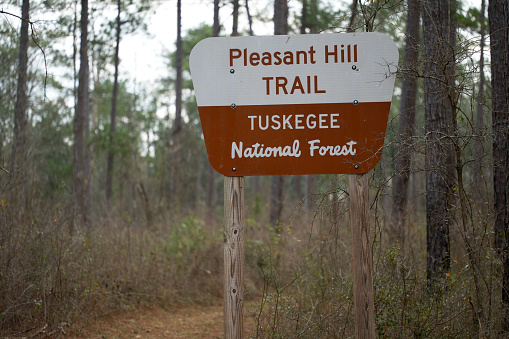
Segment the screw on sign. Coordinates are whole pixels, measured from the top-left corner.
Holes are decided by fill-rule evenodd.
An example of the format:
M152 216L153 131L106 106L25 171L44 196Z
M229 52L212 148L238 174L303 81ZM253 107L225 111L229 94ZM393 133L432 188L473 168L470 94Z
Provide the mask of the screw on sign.
M209 160L212 166L223 175L286 175L309 174L366 173L376 165L380 159L387 124L398 57L396 45L388 36L377 33L357 33L284 36L209 38L198 43L191 53L190 66Z

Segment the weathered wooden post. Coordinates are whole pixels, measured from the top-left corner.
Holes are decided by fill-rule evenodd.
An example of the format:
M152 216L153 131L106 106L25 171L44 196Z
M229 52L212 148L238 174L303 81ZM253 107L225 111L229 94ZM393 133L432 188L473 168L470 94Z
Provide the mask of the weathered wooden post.
M352 241L353 277L354 310L355 320L355 338L360 339L370 338L375 338L374 302L372 270L372 258L370 242L369 225L369 200L368 173L362 174L354 174L349 176L350 218Z
M224 339L243 338L243 310L244 302L243 298L244 272L244 249L243 226L244 222L243 218L244 206L244 177L236 177L224 176Z

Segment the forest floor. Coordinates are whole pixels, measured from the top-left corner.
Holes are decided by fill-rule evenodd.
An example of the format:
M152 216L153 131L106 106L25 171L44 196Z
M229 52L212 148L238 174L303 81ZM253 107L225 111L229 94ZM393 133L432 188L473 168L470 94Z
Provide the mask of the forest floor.
M213 306L200 306L198 305L169 310L156 307L145 308L121 312L98 319L97 319L80 331L79 335L70 333L63 337L72 338L109 339L126 338L154 338L223 338L223 308L221 305ZM249 337L255 329L255 324L252 318L244 316L245 337Z

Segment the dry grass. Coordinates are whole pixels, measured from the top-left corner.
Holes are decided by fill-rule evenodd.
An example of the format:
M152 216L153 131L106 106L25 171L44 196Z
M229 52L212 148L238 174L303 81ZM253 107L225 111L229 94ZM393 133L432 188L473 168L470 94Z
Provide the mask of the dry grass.
M209 303L221 296L221 276L222 254L217 250L222 239L216 234L211 235L206 232L202 222L193 218L183 219L171 225L160 223L147 229L125 215L112 217L95 226L88 236L85 230L77 228L70 232L71 219L64 213L70 208L59 203L49 204L37 214L17 214L12 206L6 200L0 208L0 220L3 226L0 230L0 336L31 335L45 327L45 332L78 322L85 323L88 319L104 315L120 309L129 309L142 304L154 304L165 305L195 303Z
M161 218L149 227L134 217L140 213L120 213L112 212L89 230L71 226L70 208L62 197L21 214L5 199L0 207L0 313L0 336L41 336L66 330L85 330L92 319L145 307L156 306L165 309L178 305L213 304L222 298L222 272L223 260L221 231L211 232L203 220L193 217L182 217L170 222ZM260 209L246 213L246 313L253 318L256 337L263 338L345 338L353 336L353 326L350 235L345 203L324 198L317 200L318 209L312 217L296 208L287 222L280 225L282 232L277 236L260 218ZM453 242L457 247L452 269L435 293L431 293L425 272L424 224L414 223L410 228L404 256L398 247L385 244L384 224L373 212L373 243L375 306L377 332L381 337L394 338L465 337L482 336L496 338L506 334L500 331L500 263L489 247L482 248L482 277L483 315L477 311L471 268L461 244L459 229L452 232Z

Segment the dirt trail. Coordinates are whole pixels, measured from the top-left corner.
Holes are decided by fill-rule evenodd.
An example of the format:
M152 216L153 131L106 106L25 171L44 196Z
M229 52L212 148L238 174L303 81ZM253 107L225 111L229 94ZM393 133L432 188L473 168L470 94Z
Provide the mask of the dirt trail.
M97 320L78 336L78 338L104 339L131 338L222 338L223 334L223 313L222 306L194 306L169 311L158 308L148 308L126 312L116 315L109 316L102 319ZM254 328L254 323L251 318L245 317L244 324L247 338L251 337L250 334Z

